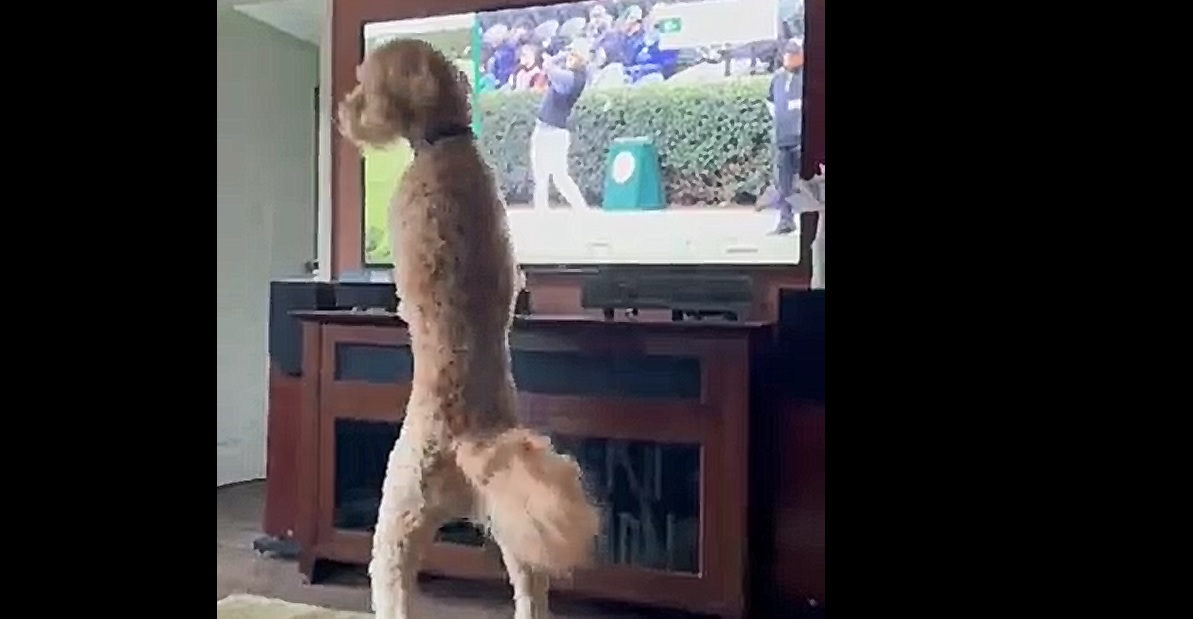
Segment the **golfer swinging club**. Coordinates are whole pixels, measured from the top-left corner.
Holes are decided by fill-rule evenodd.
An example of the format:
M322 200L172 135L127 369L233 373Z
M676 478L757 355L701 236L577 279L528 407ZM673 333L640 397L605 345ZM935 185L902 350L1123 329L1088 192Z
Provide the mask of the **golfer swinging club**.
M580 188L568 173L568 155L570 136L567 125L571 112L584 89L587 81L586 67L588 56L587 42L577 40L571 44L565 54L553 58L544 54L543 67L546 75L548 88L536 115L537 120L531 138L531 159L534 185L533 194L533 205L536 210L548 210L549 182L553 180L558 191L572 208L588 208Z

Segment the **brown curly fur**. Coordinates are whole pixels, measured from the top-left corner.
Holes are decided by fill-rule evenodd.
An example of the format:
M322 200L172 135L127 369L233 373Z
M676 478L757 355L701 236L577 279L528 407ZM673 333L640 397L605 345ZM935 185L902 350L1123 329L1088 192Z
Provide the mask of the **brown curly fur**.
M415 365L412 390L399 440L390 455L370 565L374 609L379 619L408 619L416 564L438 527L451 518L468 517L486 526L501 550L514 588L516 618L535 619L546 616L547 575L564 573L588 561L599 526L598 513L582 489L580 468L572 458L556 453L547 437L516 425L516 397L507 342L517 281L505 212L490 171L471 138L450 137L416 147L416 155L401 180L390 207L390 227L401 316L408 322ZM357 70L359 83L340 106L337 116L342 133L358 145L385 146L403 137L418 145L432 132L471 121L466 89L459 71L430 45L417 40L396 40L372 52Z

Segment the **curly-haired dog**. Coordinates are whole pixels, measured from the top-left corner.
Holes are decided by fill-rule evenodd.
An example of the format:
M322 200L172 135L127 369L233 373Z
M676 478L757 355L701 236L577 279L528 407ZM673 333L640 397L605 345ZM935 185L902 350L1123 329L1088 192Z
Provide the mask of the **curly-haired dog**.
M500 548L514 591L516 619L546 618L548 575L565 573L589 559L600 521L582 486L580 469L573 459L556 453L547 437L517 426L515 393L508 342L517 276L504 208L492 176L469 131L470 111L466 79L449 61L426 42L397 39L373 51L357 69L358 84L338 107L340 131L357 145L384 146L406 137L416 152L392 200L389 219L401 316L408 322L415 365L412 389L401 433L389 457L370 565L373 607L378 619L409 619L418 561L439 527L452 518L466 517L486 527Z

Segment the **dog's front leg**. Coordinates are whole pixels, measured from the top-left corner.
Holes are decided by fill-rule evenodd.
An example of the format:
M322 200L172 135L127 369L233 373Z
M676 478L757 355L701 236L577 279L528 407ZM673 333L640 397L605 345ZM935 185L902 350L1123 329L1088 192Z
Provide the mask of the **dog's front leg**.
M400 319L409 324L411 320L408 313L406 304L403 300L404 294L398 278L397 269L394 269L394 278L396 302L396 313Z
M411 619L413 598L417 583L417 574L422 553L432 544L435 532L442 523L437 506L432 504L433 498L422 491L426 486L424 478L431 468L419 458L423 457L422 448L403 434L396 443L390 455L373 542L372 557L369 567L373 610L377 619Z
M548 603L549 579L547 575L534 571L530 567L520 563L503 546L502 555L513 590L514 598L514 619L547 619L549 614Z

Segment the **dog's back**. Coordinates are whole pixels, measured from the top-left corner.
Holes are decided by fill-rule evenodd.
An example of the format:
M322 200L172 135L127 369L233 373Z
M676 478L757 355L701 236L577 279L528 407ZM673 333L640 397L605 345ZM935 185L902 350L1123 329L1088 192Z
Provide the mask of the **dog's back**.
M454 420L465 426L513 423L512 392L507 341L515 289L515 271L504 205L500 199L490 170L469 137L455 137L424 147L414 159L400 185L391 209L396 276L417 357L425 374L415 384L433 385L452 392L470 407L459 413L472 418Z
M471 140L465 137L457 137L429 146L415 157L400 184L392 209L396 264L403 294L420 314L425 328L445 318L447 323L455 322L453 314L466 318L466 324L452 326L465 329L469 339L494 337L508 328L510 317L509 305L514 293L514 267L505 208L498 196L490 170ZM461 331L443 335L458 341Z

